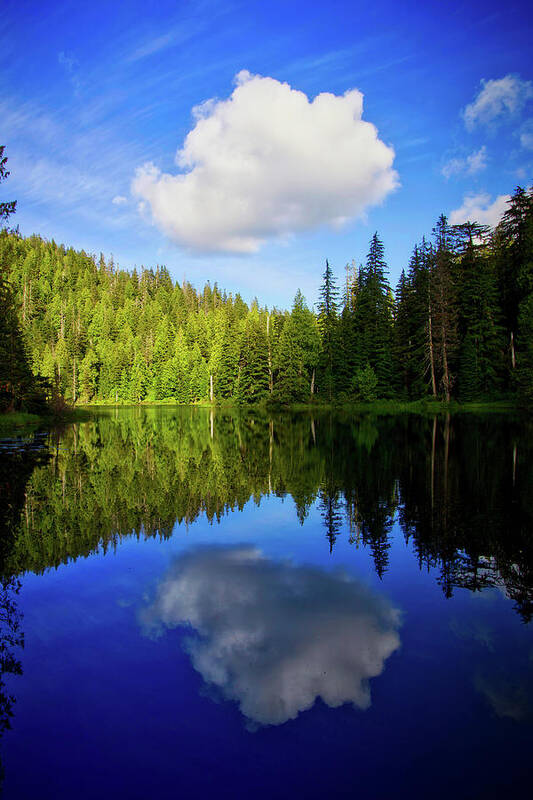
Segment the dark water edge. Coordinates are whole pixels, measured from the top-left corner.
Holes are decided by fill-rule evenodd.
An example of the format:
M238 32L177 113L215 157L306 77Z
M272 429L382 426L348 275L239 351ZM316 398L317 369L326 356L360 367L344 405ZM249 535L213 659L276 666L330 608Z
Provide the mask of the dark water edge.
M60 414L53 414L45 415L23 412L13 412L0 414L0 438L4 439L13 438L17 438L20 434L35 431L46 431L53 428L77 422L88 421L91 416L89 409L75 408L69 408Z
M49 763L70 750L65 731L83 730L79 768L100 752L95 721L80 723L91 715L93 677L103 670L117 676L144 664L125 684L108 677L104 717L127 739L130 702L136 704L142 720L151 719L153 703L162 719L148 725L161 753L149 752L146 770L133 767L128 780L121 758L88 783L87 795L113 785L118 796L140 796L157 763L158 796L172 796L176 778L183 790L214 791L198 772L207 769L235 793L287 796L303 783L306 797L328 790L339 796L375 797L415 787L417 770L428 780L428 768L450 772L433 796L445 796L466 748L471 761L455 797L493 796L507 785L525 786L526 762L521 760L532 738L533 426L529 420L512 415L377 416L321 412L261 414L157 406L101 410L91 420L0 443L1 680L0 721L5 743L6 797L44 788L20 775L20 752L34 752L45 724L57 725L60 699L70 708ZM188 731L189 744L164 713L158 683L171 685L177 668L181 677L169 701ZM190 755L194 768L164 755L171 737ZM510 765L493 770L492 780L481 772L487 751L497 753ZM436 686L450 705L432 713L429 708ZM52 780L54 796L68 796L75 785L74 777L62 785ZM424 751L425 767L407 745L406 734ZM69 606L93 623L72 626ZM237 639L247 646L233 644L220 663L220 643ZM239 776L231 766L235 758L252 759ZM319 775L313 765L323 754L330 760ZM135 599L112 599L118 585ZM34 705L44 686L50 706ZM287 793L271 777L278 768ZM433 730L434 746L428 750L427 725ZM389 763L389 777L382 776L382 759ZM365 760L354 774L353 758ZM290 691L278 676L289 675ZM50 609L46 624L41 609Z

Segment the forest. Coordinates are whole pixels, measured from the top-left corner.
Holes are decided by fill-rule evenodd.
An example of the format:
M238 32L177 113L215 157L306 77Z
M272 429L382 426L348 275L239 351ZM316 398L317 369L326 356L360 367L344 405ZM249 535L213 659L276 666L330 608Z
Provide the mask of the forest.
M265 308L256 299L250 304L210 283L197 291L189 282L174 282L165 266L123 271L114 262L34 236L23 237L15 230L0 231L0 410L36 410L53 397L62 397L71 403L136 403L143 402L273 404L373 401L379 399L465 401L518 400L525 405L533 403L533 189L517 188L499 225L493 230L475 223L451 226L442 215L429 236L416 245L394 292L389 283L384 244L375 232L364 263L347 263L342 286L337 285L331 265L326 261L315 313L298 290L290 311Z

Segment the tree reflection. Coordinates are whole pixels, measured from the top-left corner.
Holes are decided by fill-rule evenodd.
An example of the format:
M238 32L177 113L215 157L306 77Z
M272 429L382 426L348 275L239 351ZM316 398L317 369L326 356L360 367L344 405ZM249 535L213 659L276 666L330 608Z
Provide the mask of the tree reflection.
M292 496L302 525L317 500L330 551L343 532L350 543L370 549L378 575L383 578L389 569L393 524L398 523L421 568L435 568L444 594L449 598L458 587L476 591L497 586L510 597L525 621L533 614L533 511L533 439L531 422L488 416L376 417L301 413L267 417L257 413L237 414L193 408L163 409L138 408L99 415L94 421L65 429L51 437L52 460L36 469L21 500L23 507L22 523L5 552L6 573L16 575L25 570L39 571L95 551L113 549L124 535L169 537L176 523L190 525L202 514L213 522L251 500L259 504L263 495Z
M39 434L23 439L0 441L0 738L11 726L15 696L6 689L6 675L22 675L22 664L18 656L20 650L24 645L24 634L22 630L22 615L18 609L16 599L21 587L20 581L12 572L11 558L15 540L20 530L21 516L25 503L26 486L36 465L46 463L48 457L47 450ZM3 767L0 760L0 788L3 781Z

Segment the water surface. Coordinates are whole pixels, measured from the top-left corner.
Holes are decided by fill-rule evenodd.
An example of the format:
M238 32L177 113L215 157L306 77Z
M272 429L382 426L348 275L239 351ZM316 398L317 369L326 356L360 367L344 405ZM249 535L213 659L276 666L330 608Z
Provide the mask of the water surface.
M528 793L533 724L533 440L531 423L508 417L350 417L339 415L240 415L196 409L152 408L104 411L91 421L0 445L2 591L0 595L0 722L4 796L10 798L195 797L497 797Z

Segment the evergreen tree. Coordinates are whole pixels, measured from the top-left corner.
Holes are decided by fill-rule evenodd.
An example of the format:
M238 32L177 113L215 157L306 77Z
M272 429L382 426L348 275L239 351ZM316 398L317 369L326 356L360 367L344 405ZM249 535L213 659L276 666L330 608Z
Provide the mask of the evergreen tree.
M371 241L365 268L360 271L356 310L356 321L360 352L360 363L362 367L370 366L375 372L378 382L377 391L379 396L384 397L391 396L393 383L392 343L393 339L393 302L391 290L386 277L387 267L384 258L384 247L376 232Z
M432 314L431 312L432 344L435 361L435 375L438 385L442 390L445 400L449 403L456 376L455 367L455 358L458 346L456 287L454 283L453 266L452 236L446 216L441 214L433 231L435 243L431 268L431 284L430 289Z
M322 349L320 365L321 390L331 402L334 393L339 355L337 304L338 292L329 262L326 259L326 265L323 277L323 283L320 290L320 295L318 323L322 341Z
M275 356L276 383L275 398L286 403L308 400L314 387L314 376L320 354L320 336L316 320L307 307L303 296L299 290L294 299L293 307L290 315L284 323Z
M26 347L18 318L17 311L11 287L6 277L3 265L0 260L0 412L19 410L39 412L45 410L46 402L44 387L44 381L35 378L30 367Z
M459 302L459 321L460 359L458 379L458 394L461 399L469 400L481 397L492 397L502 389L504 340L498 301L496 276L485 241L489 228L473 223L453 227L458 254L456 267Z
M16 201L0 202L0 222L4 222L16 211ZM0 183L6 179L10 174L6 166L8 158L4 155L5 145L0 146L0 147Z
M49 387L44 379L33 375L29 353L19 319L19 314L13 289L9 281L10 263L9 256L13 257L13 251L18 250L19 238L17 234L10 235L4 228L0 233L0 412L19 410L41 412L46 410L46 393ZM5 222L16 210L16 201L0 202L0 222ZM0 146L0 183L10 175L6 167L7 158L4 154L5 146ZM31 269L31 263L25 267L27 271ZM24 306L23 315L27 312ZM29 321L30 315L28 311L27 316Z
M517 384L523 396L530 396L529 377L533 364L531 360L530 329L527 319L528 311L531 307L531 295L533 291L533 189L526 190L518 186L510 201L509 206L495 232L494 243L500 294L502 300L504 320L507 332L508 350L508 360L511 387Z
M235 397L239 403L253 403L258 402L266 398L269 388L268 355L268 345L266 331L266 326L263 325L257 308L254 308L246 318L240 345L239 369L235 393Z
M410 388L416 376L417 371L414 356L415 352L412 321L413 291L412 285L406 277L404 270L402 270L396 291L396 313L394 329L394 354L396 381L400 395L405 398L409 397Z

